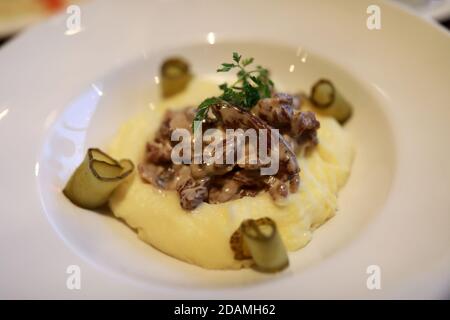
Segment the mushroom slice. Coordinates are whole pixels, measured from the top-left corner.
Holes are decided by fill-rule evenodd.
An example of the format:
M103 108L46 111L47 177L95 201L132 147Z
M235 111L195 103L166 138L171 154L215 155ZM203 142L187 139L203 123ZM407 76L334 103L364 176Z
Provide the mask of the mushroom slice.
M275 131L272 131L273 128L265 122L250 112L239 108L225 102L221 102L212 106L212 110L215 115L223 124L226 128L240 129L238 128L245 129L252 128L257 130L262 129L266 129L269 136L267 141L271 141L270 136L272 133L279 142L279 153L280 169L286 170L289 175L297 174L300 171L295 154L292 150L287 142L280 134Z
M87 209L94 209L106 204L110 196L116 187L123 182L125 178L131 174L134 169L134 164L129 160L125 159L118 161L114 159L99 149L94 148L90 148L87 152L85 159L74 172L68 182L63 191L64 195L75 204L80 207Z

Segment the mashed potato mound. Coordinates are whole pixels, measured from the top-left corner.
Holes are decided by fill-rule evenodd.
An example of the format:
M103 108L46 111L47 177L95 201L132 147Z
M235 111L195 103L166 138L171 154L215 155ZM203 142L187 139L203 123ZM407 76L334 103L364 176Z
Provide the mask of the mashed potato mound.
M115 216L122 219L138 233L139 238L160 250L181 260L209 269L237 269L245 266L245 262L235 260L229 244L230 236L240 225L243 220L251 218L271 217L276 223L285 245L289 251L295 251L305 246L311 239L313 230L333 216L337 208L337 193L345 183L349 175L354 153L352 142L348 135L333 118L316 116L322 125L318 131L319 145L308 154L298 156L300 168L300 191L290 196L286 204L282 206L275 204L269 194L261 193L254 197L246 197L236 200L218 204L204 203L192 212L187 212L180 207L178 194L173 191L164 191L142 181L137 172L117 189L110 201L110 206ZM116 158L129 158L137 165L144 156L145 146L159 126L162 115L167 108L182 108L188 105L198 103L201 97L215 95L216 85L195 80L185 93L166 101L153 110L148 110L125 123L119 131L109 149L110 155Z

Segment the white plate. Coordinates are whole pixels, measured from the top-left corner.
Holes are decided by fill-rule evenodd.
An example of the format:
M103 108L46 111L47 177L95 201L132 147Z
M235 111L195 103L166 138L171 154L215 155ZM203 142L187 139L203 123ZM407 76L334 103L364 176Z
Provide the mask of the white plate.
M382 15L382 30L371 31L366 28L367 7L375 1L289 1L269 3L254 0L233 2L179 1L99 1L82 8L82 32L66 36L66 16L60 16L27 32L0 50L0 133L2 138L0 222L1 236L0 297L119 298L388 298L447 297L450 293L450 201L449 128L450 38L445 31L383 2L379 3ZM270 67L277 82L289 90L306 89L320 76L331 77L355 106L355 115L348 127L355 139L358 150L351 178L341 194L339 213L315 233L313 241L304 249L291 255L290 270L275 276L266 276L250 271L208 271L177 261L140 242L133 232L115 219L75 208L60 195L61 187L89 146L105 145L123 120L156 100L155 79L160 61L168 54L178 53L190 59L196 74L211 77L217 64L227 59L233 50L252 55L261 63ZM78 264L82 272L82 290L69 290L66 286L66 267ZM381 290L369 290L366 285L368 265L378 265L381 270Z

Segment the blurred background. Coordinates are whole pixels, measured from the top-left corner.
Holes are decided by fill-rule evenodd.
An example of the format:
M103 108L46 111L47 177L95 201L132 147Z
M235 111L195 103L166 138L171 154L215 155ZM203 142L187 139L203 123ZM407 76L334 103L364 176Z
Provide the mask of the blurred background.
M39 22L60 11L64 11L70 4L80 4L88 2L90 0L0 0L0 45L5 43L15 35L34 24Z
M36 23L46 19L53 14L63 11L71 4L81 4L90 2L96 0L0 0L0 46L4 44L9 40L22 31ZM387 0L396 2L408 9L412 10L427 19L433 20L447 28L450 33L450 0ZM130 2L132 6L132 0Z

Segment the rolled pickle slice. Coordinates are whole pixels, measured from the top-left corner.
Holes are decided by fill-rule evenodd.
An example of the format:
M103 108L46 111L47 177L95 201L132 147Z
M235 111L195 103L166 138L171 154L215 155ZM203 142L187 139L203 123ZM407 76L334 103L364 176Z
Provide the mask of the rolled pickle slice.
M344 124L351 117L353 110L352 106L336 89L332 82L326 79L321 79L312 86L311 90L310 99L314 107L319 108L322 114L334 117L340 124Z
M249 219L242 222L240 228L233 233L230 240L230 244L237 260L253 259L255 269L259 271L271 273L280 271L288 267L289 261L287 253L274 221L267 217L255 220Z
M129 160L125 159L117 161L106 154L99 149L94 148L90 148L87 152L85 159L74 172L68 182L63 191L64 195L75 204L80 207L87 209L93 209L101 207L105 204L116 187L123 182L125 178L131 174L134 168L134 164Z
M167 98L176 94L182 91L186 88L192 77L189 69L189 64L184 60L180 58L170 58L165 60L161 67L161 84L163 97Z

